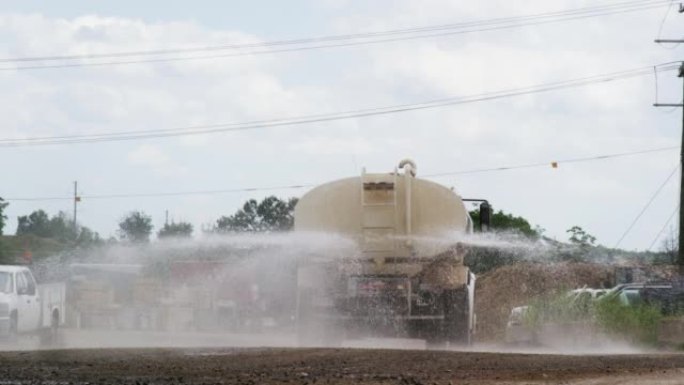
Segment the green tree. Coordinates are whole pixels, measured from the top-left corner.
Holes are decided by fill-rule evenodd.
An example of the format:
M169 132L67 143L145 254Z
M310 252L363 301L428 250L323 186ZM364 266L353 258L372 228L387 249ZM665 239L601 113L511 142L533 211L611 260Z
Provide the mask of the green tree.
M298 201L297 197L286 200L282 200L274 196L265 197L261 202L253 199L249 200L234 214L230 216L224 216L218 219L215 227L215 231L220 232L262 232L285 231L291 230L294 224L294 209Z
M4 228L6 224L6 221L8 218L4 211L9 204L10 203L6 202L0 196L0 235L4 234L3 233Z
M52 236L52 233L50 227L50 220L48 214L43 210L37 210L26 216L22 216L18 217L18 223L16 235L23 235L32 234L41 237L48 238Z
M60 212L51 218L50 218L48 226L49 227L50 237L63 241L74 241L78 238L80 231L78 224L74 225L73 220L64 212Z
M169 224L165 224L163 228L158 232L158 238L191 238L193 231L193 227L191 223L185 222L179 222L177 223L173 222Z
M596 238L578 226L574 226L569 229L565 231L570 234L569 241L573 244L583 247L592 246L595 244Z
M518 232L530 238L539 238L544 230L539 227L532 227L528 220L522 217L513 215L509 213L504 213L501 209L497 212L494 212L491 217L491 229L499 231L509 231ZM475 224L479 223L480 218L480 214L479 210L474 210L469 213Z
M93 231L87 227L81 227L77 238L76 239L76 244L80 246L98 246L104 244L104 240L100 237L98 233Z
M102 243L98 234L90 229L77 223L75 227L72 219L64 212L60 212L51 218L44 210L37 210L26 216L22 216L18 217L18 223L16 235L33 235L44 238L49 238L58 240L62 242L73 242L79 246L88 246Z
M141 243L148 242L153 228L152 222L152 218L141 211L132 211L119 222L119 234L122 239L134 243Z

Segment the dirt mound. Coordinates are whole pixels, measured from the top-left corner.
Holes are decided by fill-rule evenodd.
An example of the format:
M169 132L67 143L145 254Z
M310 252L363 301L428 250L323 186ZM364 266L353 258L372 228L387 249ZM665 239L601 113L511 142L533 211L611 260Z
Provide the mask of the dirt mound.
M525 305L534 297L560 290L568 290L585 286L594 288L609 287L612 281L613 268L609 266L589 263L558 263L554 264L534 263L521 263L502 267L479 276L476 282L476 292L475 299L477 319L477 341L502 341L504 336L506 323L512 308Z

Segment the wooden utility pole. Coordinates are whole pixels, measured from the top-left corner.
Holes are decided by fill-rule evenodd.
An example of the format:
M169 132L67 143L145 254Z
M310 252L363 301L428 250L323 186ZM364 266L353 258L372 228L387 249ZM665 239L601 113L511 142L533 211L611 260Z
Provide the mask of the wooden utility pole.
M684 202L684 88L683 88L682 111L682 133L680 155L680 202L679 225L679 236L677 261L679 268L679 272L680 276L684 276L684 236L682 236L682 229L684 229L684 209L682 205ZM679 73L678 75L683 81L683 87L684 85L684 61L679 69Z
M80 203L80 198L78 195L78 186L77 181L74 181L74 188L73 209L73 229L76 230L77 226L77 205L79 201Z
M677 261L680 276L684 277L684 238L682 235L682 231L684 228L684 88L682 103L668 104L662 104L656 103L655 107L665 106L678 107L682 107L682 143L680 151L680 201L679 224L678 249ZM679 44L684 43L684 39L656 39L655 43L674 43ZM682 78L684 83L684 62L683 62L679 69L678 77ZM680 14L684 13L684 6L680 3L678 11Z
M682 107L682 133L680 155L680 202L679 223L678 250L677 261L680 276L684 276L684 236L682 236L682 229L684 229L684 88L683 89L683 96L682 103L655 103L654 106L659 107ZM684 61L679 69L678 77L682 78L684 87ZM684 40L675 41L667 40L667 42L684 42ZM656 40L656 42L662 42L665 40Z

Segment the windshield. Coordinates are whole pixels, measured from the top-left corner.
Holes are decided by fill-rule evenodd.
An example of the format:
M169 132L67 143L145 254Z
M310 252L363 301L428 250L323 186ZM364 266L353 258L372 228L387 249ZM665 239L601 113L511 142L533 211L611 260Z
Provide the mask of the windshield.
M11 293L12 291L12 276L10 273L6 272L0 272L0 293Z

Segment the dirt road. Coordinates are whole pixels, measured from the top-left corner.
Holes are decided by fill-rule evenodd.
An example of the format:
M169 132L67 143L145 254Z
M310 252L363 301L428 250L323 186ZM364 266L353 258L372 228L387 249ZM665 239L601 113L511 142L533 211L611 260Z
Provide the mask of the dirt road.
M416 351L344 349L112 349L5 352L0 353L0 384L31 384L40 383L63 384L349 384L357 383L378 384L519 384L526 383L571 384L684 384L684 355L672 354L648 355L577 356Z

